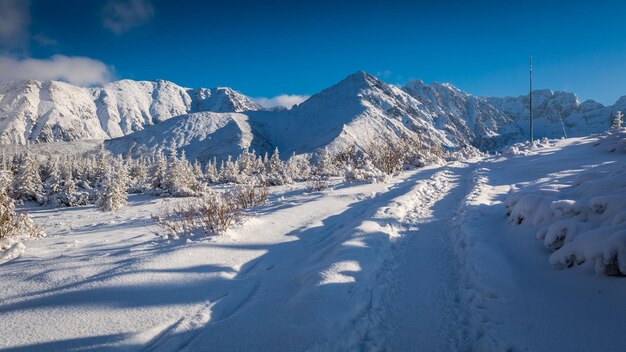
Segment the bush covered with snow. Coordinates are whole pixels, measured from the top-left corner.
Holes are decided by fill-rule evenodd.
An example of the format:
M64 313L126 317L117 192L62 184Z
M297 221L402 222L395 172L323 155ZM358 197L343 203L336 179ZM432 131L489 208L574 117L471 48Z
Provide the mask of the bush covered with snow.
M516 192L507 197L505 204L509 221L516 225L534 227L537 231L536 236L551 253L550 263L558 267L566 268L587 263L594 266L596 272L608 275L626 275L626 165L619 163L606 165L600 169L592 169L581 172L572 179L567 187L556 185L544 185L543 189L530 192ZM595 146L611 152L616 152L615 146L621 146L626 137L626 129L608 133Z
M15 201L8 196L5 192L0 192L0 239L9 238L32 238L41 237L45 235L44 231L40 227L36 225L28 214L24 213L18 213L15 208Z
M15 208L15 201L7 195L6 191L0 191L0 264L9 261L18 257L25 251L25 245L20 241L46 236L42 228L35 224L29 215L25 213L18 213Z
M159 214L155 214L151 217L162 230L165 238L178 238L198 234L217 234L227 230L231 226L241 217L242 209L233 195L229 193L224 194L216 192L210 191L203 196L185 205L179 205L171 209L165 207Z

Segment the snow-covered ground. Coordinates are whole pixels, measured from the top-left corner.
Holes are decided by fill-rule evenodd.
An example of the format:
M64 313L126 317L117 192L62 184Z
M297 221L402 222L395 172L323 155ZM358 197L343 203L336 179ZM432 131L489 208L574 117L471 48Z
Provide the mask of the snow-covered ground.
M626 343L624 328L626 279L596 274L593 265L580 265L565 269L551 264L551 253L535 235L550 223L513 222L506 212L516 194L540 194L550 188L556 200L587 200L590 194L576 193L576 185L595 171L598 178L624 171L626 156L622 149L609 153L606 143L593 147L599 138L588 137L548 142L531 148L519 146L497 156L410 171L382 184L342 184L321 192L310 192L302 185L274 187L269 204L252 210L248 219L219 236L164 241L156 234L159 230L149 217L167 203L189 201L185 199L165 199L139 195L130 197L128 206L110 214L90 207L56 209L32 207L33 218L45 227L48 237L27 242L24 255L0 266L0 348L11 351L92 350L219 351L447 350L456 351L622 351ZM560 222L556 207L545 209L546 217ZM615 231L625 230L625 223L610 219ZM592 223L602 227L610 220L594 218ZM623 184L614 184L616 192L624 189ZM620 138L610 142L619 146Z

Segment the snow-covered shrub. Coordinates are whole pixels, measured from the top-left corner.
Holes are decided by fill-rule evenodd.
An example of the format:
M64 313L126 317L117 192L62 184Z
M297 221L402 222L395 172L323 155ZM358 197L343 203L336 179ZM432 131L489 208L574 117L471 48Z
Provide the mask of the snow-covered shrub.
M366 153L370 156L372 164L376 168L389 175L392 175L404 169L405 162L407 161L407 156L404 152L404 150L401 145L395 145L389 140L379 139L370 144L366 149Z
M551 203L557 199L544 194L519 192L508 197L505 201L505 208L509 217L510 221L516 224L530 224L533 226L539 225L547 220L552 216Z
M318 174L313 174L307 182L306 185L308 190L313 191L321 191L331 187L332 184L329 177L327 176L322 175Z
M446 155L445 159L449 161L464 161L470 159L484 156L485 154L478 149L472 146L464 146L460 148L450 152Z
M225 231L241 218L242 210L234 196L228 193L224 194L211 191L187 205L180 205L172 209L165 208L158 214L153 215L152 217L156 224L160 226L165 236L175 238L197 234L218 234Z
M29 215L25 213L17 213L15 207L15 201L5 192L0 192L0 239L11 238L33 238L45 236L45 233L41 227L35 224Z
M370 181L375 183L388 181L389 177L390 176L375 167L369 158L365 158L362 162L358 164L344 164L344 180L347 182L355 182Z
M600 274L626 276L626 168L617 163L604 165L599 169L584 171L573 178L568 187L546 184L542 185L543 189L532 192L525 191L512 193L505 201L505 207L510 221L515 224L536 229L536 236L551 253L549 262L559 268L566 268L587 263L595 268L596 272ZM610 132L596 145L612 143L616 132Z
M253 207L264 204L267 202L269 195L269 191L268 187L264 184L256 184L252 184L242 185L237 186L233 194L234 199L240 208L244 209Z

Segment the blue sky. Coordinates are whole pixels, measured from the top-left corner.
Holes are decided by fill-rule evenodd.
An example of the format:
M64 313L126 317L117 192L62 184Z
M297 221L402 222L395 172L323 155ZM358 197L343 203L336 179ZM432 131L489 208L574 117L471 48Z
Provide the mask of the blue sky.
M354 71L365 70L390 83L401 84L416 78L426 81L449 82L475 95L517 95L526 93L528 57L532 52L535 63L535 87L572 91L584 99L591 98L611 105L620 95L626 95L626 19L626 2L552 1L325 1L248 1L66 0L48 1L0 0L0 36L0 79L35 78L54 72L59 78L81 84L90 84L112 79L167 79L188 87L230 86L252 97L271 97L282 94L310 95L330 86Z

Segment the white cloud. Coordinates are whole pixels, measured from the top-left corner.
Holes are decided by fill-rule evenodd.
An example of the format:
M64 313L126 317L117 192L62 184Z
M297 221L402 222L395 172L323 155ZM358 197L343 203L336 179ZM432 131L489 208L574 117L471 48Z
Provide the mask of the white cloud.
M7 56L0 56L0 81L29 79L44 80L59 80L78 85L90 85L108 82L113 76L111 69L105 64L100 61L85 57L70 57L62 55L55 55L48 59L35 59L29 58L20 60Z
M28 30L31 21L29 9L30 5L30 1L26 0L0 0L0 45L6 49L23 48L27 47L29 34Z
M270 109L274 108L281 107L289 109L294 105L299 104L308 99L311 96L303 95L289 95L283 94L272 98L268 98L262 97L254 99L258 104L265 108Z
M109 0L104 6L102 14L103 26L118 35L120 35L132 28L147 23L155 14L154 8L149 0Z
M57 40L48 37L40 33L33 36L33 40L39 44L43 46L58 46L59 44Z

